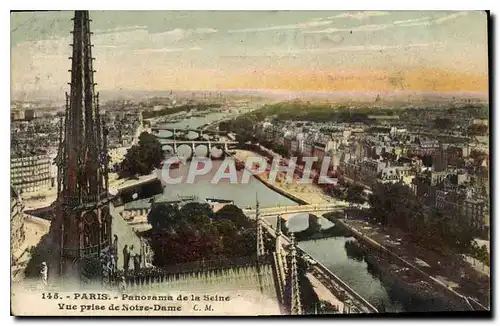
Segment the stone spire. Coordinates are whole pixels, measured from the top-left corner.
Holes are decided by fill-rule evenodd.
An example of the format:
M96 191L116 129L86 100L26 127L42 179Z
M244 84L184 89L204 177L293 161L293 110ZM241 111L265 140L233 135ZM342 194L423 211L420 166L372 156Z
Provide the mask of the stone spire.
M276 233L275 246L275 255L277 266L277 270L279 277L278 279L280 283L279 288L280 293L280 297L283 299L285 295L287 276L286 270L287 264L286 252L283 249L281 241L282 240L281 223L281 215L278 215L275 229Z
M90 203L98 201L107 196L107 155L103 155L103 149L105 145L103 141L103 132L99 110L98 95L94 91L93 63L90 26L89 11L75 11L72 49L70 95L66 94L66 117L64 125L64 137L58 153L58 167L61 178L59 188L58 198L70 205Z
M281 215L277 215L276 228L276 240L275 245L276 255L283 263L283 267L286 271L286 254L282 246L282 226L281 228L282 219Z
M282 241L283 232L282 231L282 216L278 214L277 218L276 227L276 241L275 246L276 250L276 254L280 261L282 265L283 272L284 278L286 274L288 266L287 265L287 256L286 252L283 248Z
M50 231L54 245L56 245L54 258L58 264L52 269L65 278L77 278L85 282L95 279L102 279L102 268L99 261L100 252L111 244L111 218L108 205L110 200L107 189L108 159L106 141L106 132L101 121L98 96L95 92L93 63L89 11L75 11L72 47L70 95L66 94L66 108L64 125L60 131L60 142L57 159L58 167L58 195Z
M276 226L276 230L275 228L276 234L276 246L275 244L276 250L276 252L278 255L281 251L282 250L281 245L281 234L282 236L281 227L281 215L278 215L277 217Z
M293 315L302 315L302 308L300 296L300 289L298 279L297 262L296 241L292 232L290 238L291 242L291 251L290 255L291 255L290 271L291 275L290 280L290 313Z
M258 198L256 193L256 216L257 236L257 256L263 256L265 253L264 243L262 226L260 218L260 208Z

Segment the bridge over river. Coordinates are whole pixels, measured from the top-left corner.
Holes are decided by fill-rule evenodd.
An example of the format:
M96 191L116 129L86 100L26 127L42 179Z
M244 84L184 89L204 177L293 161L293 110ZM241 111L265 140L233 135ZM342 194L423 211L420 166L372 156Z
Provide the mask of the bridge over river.
M359 294L345 283L341 279L322 264L311 257L299 246L297 246L297 252L308 257L311 264L310 270L311 274L319 280L333 295L341 300L349 313L378 313L377 309ZM259 222L263 227L272 237L276 238L276 232L270 223L263 219L259 218ZM292 243L291 239L281 233L281 240L285 245L290 246ZM323 208L318 208L317 212Z
M284 220L288 220L288 218L294 215L299 214L312 213L319 214L323 214L329 212L342 211L350 205L344 202L339 202L337 203L313 204L289 206L283 206L263 208L259 209L259 217L268 217L280 215ZM256 213L254 209L244 209L243 212L250 218L255 218Z
M343 303L344 308L344 312L353 313L378 313L376 308L322 264L313 258L297 245L297 252L302 254L302 258L306 257L310 265L309 273L319 281L330 292ZM290 238L280 233L278 234L269 222L262 218L266 216L280 216L286 220L291 215L307 213L322 213L338 211L342 211L347 206L343 203L330 203L326 204L308 205L293 206L275 207L252 210L248 209L243 211L250 219L257 220L258 225L270 235L274 238L279 237L281 242L286 247L291 247L293 242Z

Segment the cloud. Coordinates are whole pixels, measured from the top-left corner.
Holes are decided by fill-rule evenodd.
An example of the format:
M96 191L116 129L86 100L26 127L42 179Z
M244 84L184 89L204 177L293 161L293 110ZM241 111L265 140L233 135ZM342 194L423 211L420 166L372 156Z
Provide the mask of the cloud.
M313 54L342 53L350 52L354 53L365 52L377 52L394 50L398 50L402 51L414 48L424 48L436 45L436 43L415 43L403 45L401 44L393 45L364 45L342 46L333 47L293 49L285 50L277 49L273 51L255 52L251 53L247 52L241 55L236 55L226 56L224 57L231 58L265 57L286 57L298 55Z
M327 19L346 18L352 19L363 20L371 17L384 16L389 15L389 12L373 11L366 11L364 12L353 12L355 13L350 12L342 13L337 15L324 18L322 19Z
M240 29L232 30L228 30L228 33L241 33L256 32L267 31L282 30L305 29L330 25L333 21L325 21L327 20L319 21L314 20L308 22L295 24L281 25L271 26L267 27L253 28Z
M468 12L458 12L449 15L437 18L432 19L429 17L424 17L417 19L411 19L404 21L394 22L394 25L395 24L402 27L421 26L425 26L436 25L442 24L448 21L453 20L459 17L468 15Z
M441 24L447 21L455 19L459 17L468 15L468 12L456 12L458 13L450 14L450 15L439 18L434 21L437 24Z
M458 12L449 15L433 19L429 17L424 17L417 19L410 19L403 21L392 22L395 24L402 27L421 26L439 25L451 20L453 20L462 16L464 16L468 15L468 12Z
M215 33L219 31L217 29L209 28L197 28L193 30L195 31L194 32L198 33L199 34L204 34Z
M175 28L175 29L159 33L149 34L145 39L145 41L155 44L169 44L178 42L183 41L190 41L199 40L207 37L207 36L218 32L218 29L208 28L185 29L179 28Z
M376 52L390 50L403 50L412 48L416 48L429 47L435 43L413 43L415 44L397 45L366 45L348 46L327 48L311 49L299 49L290 51L289 53L319 52L328 52L326 53L335 52Z
M209 34L218 32L218 30L217 29L209 28L205 28L187 29L175 28L177 29L170 30L165 32L152 34L153 35L168 35L183 36L195 34Z
M304 31L303 33L318 34L326 33L347 32L368 32L398 27L426 26L443 24L444 23L462 16L466 16L469 12L459 12L437 18L432 19L428 16L419 18L396 21L390 23L374 24L367 24L349 28L336 28L334 27L321 30Z
M141 25L136 25L132 26L124 27L120 27L109 29L104 29L98 30L100 29L93 30L94 35L95 34L99 34L116 33L128 31L142 30L146 30L147 28L147 26Z
M202 28L188 29L184 29L178 28L160 33L149 33L146 26L134 25L135 26L120 27L109 29L94 30L94 34L91 40L95 50L126 50L131 49L131 44L139 48L160 47L165 47L181 40L197 39L201 35L207 35L219 32L215 29L206 27ZM30 54L33 57L48 55L59 53L72 53L69 44L73 42L71 35L57 38L50 38L34 41L25 41L19 43L13 48Z
M199 47L191 47L189 48L149 48L137 50L134 51L134 53L139 54L144 54L163 53L181 52L192 51L198 51L203 49Z
M368 31L366 32L386 29L392 27L392 24L368 24L366 25L361 25L356 27L342 28L334 28L336 27L328 28L323 30L305 31L302 33L307 34L316 34L329 33L359 31Z
M410 19L398 21L394 21L393 24L397 25L413 23L425 22L429 22L431 18L428 16L423 17L414 19Z

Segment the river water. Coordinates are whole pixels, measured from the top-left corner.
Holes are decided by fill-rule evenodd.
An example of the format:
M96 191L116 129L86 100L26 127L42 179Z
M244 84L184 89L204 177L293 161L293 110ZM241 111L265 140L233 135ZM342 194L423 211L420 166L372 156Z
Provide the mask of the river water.
M229 179L222 179L215 184L212 183L217 171L221 167L222 161L211 161L212 167L209 173L194 178L193 183L187 183L187 177L190 164L180 164L179 168L170 170L170 178L183 178L182 182L178 184L165 184L164 193L164 197L170 200L176 200L181 196L196 196L200 199L213 198L229 200L233 200L234 204L244 209L250 207L255 208L257 198L261 208L269 207L298 205L295 202L273 191L258 180L251 176L247 184L231 183ZM241 180L244 171L237 171L237 181Z
M405 311L402 302L391 293L391 288L386 288L378 277L370 272L366 262L353 259L346 255L345 242L352 238L340 236L317 240L303 241L298 245L318 261L323 264L361 295L377 307L383 306L387 312L400 312ZM296 203L270 189L252 176L248 184L231 183L227 179L214 184L212 183L215 172L220 165L221 161L212 161L213 167L211 172L205 175L196 177L194 183L188 184L184 182L174 185L165 185L164 196L172 200L176 200L180 196L196 195L199 199L214 198L232 200L241 208L255 207L257 196L261 207L267 207L296 205ZM203 117L193 117L186 122L169 125L169 128L179 128L187 126L194 128L221 119L220 113ZM287 225L291 231L300 231L308 227L308 216L304 214L299 214L289 218ZM184 175L184 181L189 167L181 164L179 168L171 171L172 179ZM334 224L323 218L319 218L323 228L330 227ZM241 180L242 171L238 171L238 180ZM273 226L275 222L270 221Z
M380 279L369 272L367 263L364 261L358 261L348 257L344 246L346 241L354 238L350 237L331 237L323 239L306 241L299 242L299 246L306 252L314 258L323 264L368 301L377 307L383 306L387 312L401 312L405 310L402 303L396 298L392 297L382 283Z

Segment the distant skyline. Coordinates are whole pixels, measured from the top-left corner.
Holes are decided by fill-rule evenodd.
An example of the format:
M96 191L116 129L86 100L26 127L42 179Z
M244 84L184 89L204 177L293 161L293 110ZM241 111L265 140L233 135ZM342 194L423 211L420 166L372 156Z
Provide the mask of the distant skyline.
M101 91L137 90L141 91L186 90L262 89L292 91L351 92L457 92L488 93L488 81L487 14L481 11L457 12L431 11L374 11L358 12L319 11L90 11L91 23L94 62L96 86ZM61 99L68 89L71 49L72 12L17 12L11 14L11 89L14 98L27 99L39 97Z

